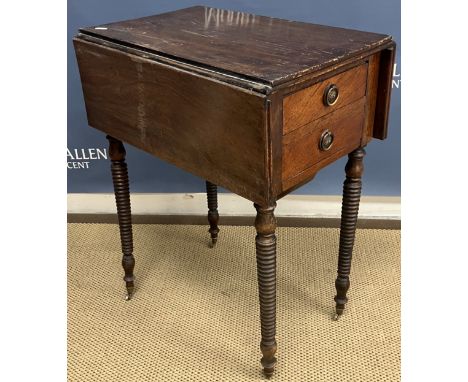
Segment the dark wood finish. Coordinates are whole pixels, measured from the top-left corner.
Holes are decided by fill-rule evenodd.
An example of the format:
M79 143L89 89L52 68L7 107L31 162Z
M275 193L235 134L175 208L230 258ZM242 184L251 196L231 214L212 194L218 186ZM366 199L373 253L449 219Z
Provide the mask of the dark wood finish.
M339 74L305 89L299 91L285 97L283 103L283 134L287 134L304 125L312 121L351 103L352 103L365 96L366 90L367 65L364 64ZM324 105L323 98L326 89L330 84L335 84L339 90L339 95L335 104L331 106Z
M75 38L75 47L79 65L89 125L112 135L179 167L213 182L255 202L264 203L270 198L269 183L265 176L268 171L266 112L266 98L260 94L229 86L168 67L148 59L133 56L127 53L81 40Z
M358 56L391 40L391 36L353 30L272 18L234 11L198 6L172 12L131 20L80 29L82 33L97 36L127 45L216 70L249 78L274 85L291 80L324 67L335 65L338 57L342 60Z
M211 236L211 246L214 247L217 241L219 230L218 225L219 219L217 195L217 186L209 181L206 181L207 202L208 206L208 220L210 225L209 232Z
M292 177L292 184L299 182L302 178L306 178L310 175L308 170L313 167L315 172L330 162L320 163L326 159L340 157L353 150L360 145L364 120L364 113L365 97L354 103L336 110L288 134L283 137L283 168L282 175L283 183L287 188ZM333 144L329 150L324 151L319 148L320 137L324 130L330 130L334 136Z
M282 130L283 110L283 97L281 92L274 92L268 96L267 120L268 124L267 129L271 143L269 147L268 155L270 156L269 161L270 165L268 168L271 185L270 189L271 191L269 200L275 200L282 190L282 169L283 157L282 159L283 152L282 148L283 140Z
M128 175L127 165L125 161L126 152L124 146L121 141L114 138L108 135L107 138L109 141L109 154L111 161L111 168L117 211L120 233L122 250L123 254L122 261L122 265L125 273L124 280L126 284L127 294L126 299L129 300L132 298L134 291L134 278L133 271L135 264L135 260L133 254L133 240L132 229L131 210Z
M281 91L284 97L302 89L309 87L330 77L346 71L360 65L367 64L371 56L383 50L391 48L393 45L393 41L388 41L380 45L372 48L364 54L360 56L341 60L338 56L334 65L333 66L323 67L312 72L310 72L287 82L279 84L273 87L273 91Z
M280 117L288 112L281 104L294 97L293 93L310 86L325 87L330 77L345 76L356 85L358 90L365 89L365 77L359 86L355 80L361 78L362 68L374 53L393 45L388 36L375 44L363 44L368 55L338 55L339 43L333 50L333 66L327 65L323 55L320 65L309 71L295 72L294 65L284 64L283 69L290 72L289 81L267 84L259 77L243 72L236 76L228 73L220 66L213 70L195 61L163 52L149 42L131 43L124 39L127 33L137 36L138 26L133 26L118 37L108 37L117 30L134 23L142 26L143 33L157 21L145 20L134 20L124 27L119 23L111 27L107 25L101 29L87 28L75 39L75 43L90 125L129 143L257 203L268 204L312 178L318 170L339 157L331 155L320 164L308 168L300 175L283 180L282 171L285 165L280 134L284 129ZM329 45L335 47L335 28L320 26L320 34L328 33ZM186 12L200 12L196 7L179 13L184 15L173 27L185 21L187 32L194 24L187 19ZM225 31L213 38L216 42L230 41ZM193 51L199 42L187 37L185 44ZM242 28L242 34L257 33L255 28L250 32L240 25L229 25L233 30ZM332 111L343 100L349 99L342 91L338 104L324 109ZM218 50L219 57L211 62L216 65L218 60L225 60L224 51ZM308 30L307 24L298 23L294 28ZM179 32L163 29L160 36ZM289 37L295 41L298 36L298 30ZM361 143L366 143L368 138L364 132ZM181 142L192 142L188 148ZM179 19L175 13L169 17ZM152 36L153 42L160 38ZM369 108L365 115L371 116ZM127 99L136 99L130 104ZM350 73L361 74L354 77Z
M260 348L263 355L261 362L264 372L267 377L272 377L277 360L275 354L277 349L276 334L276 238L275 234L276 222L274 211L276 204L264 207L254 204L257 211L255 226L257 232L256 239L256 251L258 283L260 307L261 329L261 339Z
M390 110L390 104L393 73L393 68L395 60L395 50L396 46L394 43L390 48L383 50L380 55L380 62L379 79L376 104L375 116L372 137L383 140L387 138L388 130L388 121Z
M393 42L390 46L375 54L369 58L369 67L367 85L367 95L368 103L366 107L367 112L366 123L362 140L362 145L367 145L372 138L382 139L387 139L388 121L390 110L390 98L393 74L393 67L395 59L395 45Z
M350 285L349 276L351 268L352 255L359 208L362 184L361 180L363 172L363 159L365 155L365 151L362 147L349 154L349 158L345 168L346 178L343 188L342 217L341 217L340 238L338 268L338 275L335 284L337 294L334 299L336 303L336 313L338 316L343 314L346 302L348 301L346 294Z
M219 229L216 194L219 185L254 202L258 213L255 222L257 263L260 301L262 365L266 376L271 377L276 363L276 246L274 209L278 199L312 179L320 169L349 153L344 187L336 302L339 315L345 306L361 185L363 147L373 138L385 139L386 135L395 45L390 36L339 28L283 20L233 11L198 6L164 14L81 29L74 42L82 83L89 125L110 135L112 165L124 257L125 278L130 296L133 291L133 264L130 207L123 141L207 180L208 217L212 242L216 242ZM326 107L324 94L331 84L338 85L339 101ZM334 140L330 149L322 140L326 131Z
M371 140L373 133L373 128L375 116L375 110L377 97L378 87L378 83L380 64L380 52L379 52L369 57L368 66L367 80L366 97L366 112L365 125L363 131L363 135L361 141L361 145L365 145Z

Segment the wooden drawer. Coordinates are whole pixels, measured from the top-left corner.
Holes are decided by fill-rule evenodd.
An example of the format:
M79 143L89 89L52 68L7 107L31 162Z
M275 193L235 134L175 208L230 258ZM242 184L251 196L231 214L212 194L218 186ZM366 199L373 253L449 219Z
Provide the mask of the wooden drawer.
M283 162L282 169L283 189L286 189L302 180L314 175L319 169L331 162L359 147L364 123L365 109L365 104L366 98L362 97L360 100L339 109L309 123L284 136L283 137ZM334 136L332 145L329 149L325 151L320 148L320 142L322 134L328 129Z
M367 64L363 64L349 70L334 76L321 82L292 94L284 98L283 103L283 134L287 134L314 120L356 101L366 95ZM339 94L338 98L334 104L330 106L326 105L324 101L324 95L329 86L333 84L337 86Z

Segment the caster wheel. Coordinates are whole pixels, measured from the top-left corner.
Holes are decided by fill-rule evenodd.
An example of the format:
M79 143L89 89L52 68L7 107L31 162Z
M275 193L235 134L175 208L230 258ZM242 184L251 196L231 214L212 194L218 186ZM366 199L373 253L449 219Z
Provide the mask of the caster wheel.
M209 245L210 248L214 248L216 246L217 240L218 239L212 239L212 240Z

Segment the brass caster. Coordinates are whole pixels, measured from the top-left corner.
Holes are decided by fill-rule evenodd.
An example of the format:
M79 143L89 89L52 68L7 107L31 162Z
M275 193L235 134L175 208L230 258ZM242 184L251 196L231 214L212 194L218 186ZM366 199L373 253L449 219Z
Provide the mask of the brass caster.
M216 238L212 238L211 242L209 243L209 247L212 248L214 248L216 246L217 240Z
M339 313L334 313L332 317L333 322L334 321L338 321L338 320L341 315L337 314Z
M132 292L128 292L127 290L127 294L125 296L125 301L128 301L132 299L133 295L133 294Z
M273 375L273 371L268 371L268 372L264 370L264 374L266 378L266 379L270 380Z

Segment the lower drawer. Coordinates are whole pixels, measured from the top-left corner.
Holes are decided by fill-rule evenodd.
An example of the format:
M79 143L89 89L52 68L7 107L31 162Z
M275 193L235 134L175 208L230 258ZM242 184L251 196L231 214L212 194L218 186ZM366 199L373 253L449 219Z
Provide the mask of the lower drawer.
M361 139L365 113L365 96L357 101L341 108L283 136L282 174L283 190L288 189L299 183L311 177L321 168L358 147Z

